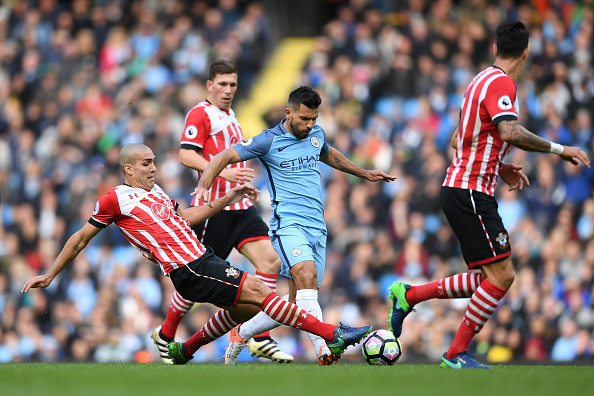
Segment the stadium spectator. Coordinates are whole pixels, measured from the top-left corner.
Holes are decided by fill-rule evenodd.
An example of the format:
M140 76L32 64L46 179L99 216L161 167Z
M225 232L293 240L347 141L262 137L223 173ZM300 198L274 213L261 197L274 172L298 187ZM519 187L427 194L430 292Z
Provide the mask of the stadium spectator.
M204 15L216 2L82 1L105 11L110 38L101 46L99 37L92 33L93 51L83 57L75 44L78 31L93 28L89 8L75 18L70 2L3 2L0 8L0 273L6 280L1 321L3 351L9 349L12 361L70 360L73 338L90 344L89 360L96 360L95 351L106 344L113 351L113 340L88 339L81 336L90 328L118 335L123 327L122 307L141 316L134 329L156 362L160 358L150 339L151 331L163 318L170 302L162 299L159 310L146 310L139 304L131 304L124 285L132 283L138 267L148 265L115 229L103 231L81 256L87 256L97 293L101 296L95 305L93 322L82 320L73 303L49 305L50 330L40 327L46 345L53 345L51 354L39 347L28 357L20 356L14 318L42 293L51 301L65 302L66 272L55 284L24 299L13 286L49 267L68 234L87 220L88 206L117 182L119 170L113 156L126 141L145 141L167 165L168 179L158 181L180 202L187 202L189 193L195 186L195 178L178 164L177 149L186 111L208 95L204 89L209 63L223 50L241 69L239 100L250 91L247 76L257 76L278 37L275 18L256 2L243 0L235 5L245 17L254 8L259 34L233 25L224 26L233 39L210 43L202 34ZM594 110L594 49L592 1L563 1L563 8L551 3L475 2L344 1L325 3L337 12L328 15L319 31L316 48L304 70L300 83L313 86L325 99L319 122L325 126L328 142L361 164L380 160L399 179L364 197L367 202L385 202L386 217L362 228L349 204L357 180L322 167L328 229L327 268L319 299L325 314L335 322L343 319L337 305L346 299L359 307L362 320L371 320L376 328L385 328L386 288L396 279L417 283L439 279L464 270L459 247L439 209L430 213L413 195L429 187L429 174L436 174L439 185L452 155L448 140L459 116L459 105L470 78L492 62L489 52L470 52L481 29L468 29L473 18L484 24L490 37L501 20L519 19L529 28L531 54L517 83L521 122L533 131L545 130L550 84L560 85L552 73L555 62L566 64L567 72L557 74L570 93L568 111L558 113L572 143L591 154L594 147L588 122ZM532 186L514 198L529 211L513 233L515 264L531 266L537 281L520 287L514 283L507 296L516 316L526 320L512 324L521 331L523 343L531 337L531 317L523 313L527 305L547 322L543 342L548 353L559 335L557 323L565 307L566 284L558 271L566 240L560 231L552 231L566 194L566 175L555 156L532 155L516 150L510 154L510 161L523 165ZM436 301L419 306L419 315L407 317L407 327L416 331L403 333L404 362L436 362L436 350L447 348L463 314L457 301ZM162 37L159 61L173 73L173 83L154 96L145 91L140 76L145 65L132 50L130 37L137 32L141 13L148 7L156 11L156 30ZM427 235L424 245L430 254L428 279L400 278L390 270L408 237L409 213L422 212ZM592 276L594 244L585 229L587 201L570 207L564 222L574 226L584 260L579 287L583 294L586 309L592 312ZM363 291L347 288L359 281L337 276L359 243L371 242L384 265L375 267L371 281ZM95 132L74 113L74 107L94 82L113 100L108 117ZM403 97L385 89L395 54L410 56L419 97ZM276 340L300 362L317 362L308 337L285 327ZM216 311L209 305L190 311L177 334L183 339L200 328ZM39 36L14 30L37 7L42 19L28 19L33 24L49 21L51 39L36 43ZM434 39L444 42L448 51L416 53L411 45L411 28L422 29L424 20L429 50ZM200 349L193 361L221 361L228 340L222 338ZM31 50L41 55L35 70L38 80L26 84L22 67L23 55ZM495 345L487 326L470 346L473 351ZM421 101L429 104L437 123L419 123ZM351 59L353 74L341 73L334 61L342 54ZM232 253L228 260L239 268L253 271L250 261ZM54 190L58 206L44 204L41 220L41 195ZM164 297L172 293L171 283L154 271ZM265 218L271 217L265 190L258 205ZM49 100L40 85L50 87L55 73L57 94ZM272 128L284 109L270 103ZM331 41L328 26L337 24L345 33ZM102 52L110 52L116 65L103 69ZM19 156L20 139L32 141L34 148ZM563 56L556 43L573 44L573 51ZM589 196L592 200L593 174L585 172ZM383 19L364 17L367 10L379 10ZM257 169L253 184L263 189L264 181ZM371 37L355 33L355 25L367 25L358 30L374 32ZM50 217L55 217L53 234L47 235L46 229ZM420 171L429 164L442 164L428 174ZM576 362L592 362L591 354L578 356ZM418 155L431 145L431 158ZM525 298L538 292L537 305ZM549 35L550 20L560 29ZM177 35L181 45L167 48ZM409 120L423 128L405 128ZM80 140L91 146L91 151L81 149ZM20 209L32 207L33 218ZM522 362L522 355L514 355L512 362ZM346 86L356 95L342 94ZM123 285L108 294L114 284ZM360 362L359 353L349 357ZM173 154L162 151L173 146ZM27 175L27 168L39 170Z

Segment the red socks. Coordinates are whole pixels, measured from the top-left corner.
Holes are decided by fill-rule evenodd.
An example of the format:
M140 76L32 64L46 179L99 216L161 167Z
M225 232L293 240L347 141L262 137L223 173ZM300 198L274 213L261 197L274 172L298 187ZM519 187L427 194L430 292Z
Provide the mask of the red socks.
M458 353L467 350L471 341L475 334L479 332L495 310L499 302L508 291L498 287L487 280L484 280L472 295L469 305L458 331L450 348L447 352L446 357L451 359L458 355Z
M191 357L200 347L209 343L215 340L228 332L236 326L242 323L242 321L235 318L226 310L220 310L196 333L186 341L186 350L184 354L186 358Z
M266 297L260 306L260 309L277 322L317 335L329 342L334 339L334 331L338 326L325 323L320 321L314 316L301 309L296 305L281 298L273 292Z
M443 279L418 286L412 286L406 293L406 299L410 306L416 305L417 303L434 298L442 299L457 298L466 298L471 296L481 283L481 273L468 272L459 274Z
M170 339L174 339L176 332L180 322L187 312L191 309L194 304L194 302L189 301L180 296L178 292L174 291L168 311L164 322L161 330L162 334Z

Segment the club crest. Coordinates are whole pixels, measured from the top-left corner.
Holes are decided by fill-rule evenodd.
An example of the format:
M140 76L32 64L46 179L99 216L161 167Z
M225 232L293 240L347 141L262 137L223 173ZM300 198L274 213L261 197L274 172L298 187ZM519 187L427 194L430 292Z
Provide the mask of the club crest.
M240 274L239 270L238 270L233 267L228 267L225 271L227 277L230 277L237 278Z
M502 249L506 249L509 245L508 239L508 235L503 233L504 232L500 232L496 240L500 245L500 246Z
M313 136L310 139L310 141L313 147L318 148L320 147L320 143L317 137Z

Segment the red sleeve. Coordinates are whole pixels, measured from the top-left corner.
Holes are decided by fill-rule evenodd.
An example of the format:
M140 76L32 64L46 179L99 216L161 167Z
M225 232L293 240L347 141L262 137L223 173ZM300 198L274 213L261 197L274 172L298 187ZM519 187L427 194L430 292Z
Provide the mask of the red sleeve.
M495 124L503 120L517 120L518 118L516 107L516 86L514 81L510 77L504 76L495 79L490 85L484 100L483 103L490 117Z
M183 134L181 140L181 147L191 149L198 150L203 148L207 138L209 137L211 130L211 125L209 117L204 107L196 107L189 112L186 121Z
M106 228L110 223L114 222L121 213L116 193L111 189L107 194L103 196L97 201L91 217L88 222L99 228Z

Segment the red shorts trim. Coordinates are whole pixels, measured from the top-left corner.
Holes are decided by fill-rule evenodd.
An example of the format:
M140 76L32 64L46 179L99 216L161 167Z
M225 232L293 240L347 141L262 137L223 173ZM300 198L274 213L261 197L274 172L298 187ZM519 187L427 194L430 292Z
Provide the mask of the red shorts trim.
M479 268L484 265L493 264L491 263L502 261L511 255L511 249L510 251L490 258L473 262L469 263L468 264L468 268L471 269L475 269Z
M241 241L236 247L237 251L238 250L244 245L249 242L255 241L258 240L270 240L270 237L268 236L260 236L256 237L253 237L247 238Z
M242 290L243 285L247 276L247 272L243 272L243 275L238 288L237 294L232 306L234 308L237 306Z

